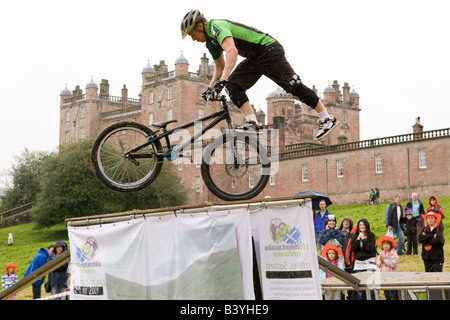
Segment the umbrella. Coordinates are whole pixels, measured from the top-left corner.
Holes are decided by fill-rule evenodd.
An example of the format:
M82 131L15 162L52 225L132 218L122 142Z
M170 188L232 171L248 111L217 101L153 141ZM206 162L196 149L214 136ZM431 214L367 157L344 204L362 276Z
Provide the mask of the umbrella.
M329 197L324 194L320 192L314 191L304 191L296 194L296 196L310 196L308 197L312 198L312 208L315 210L320 210L319 204L320 200L325 200L326 204L327 207L331 205L333 203L332 202Z

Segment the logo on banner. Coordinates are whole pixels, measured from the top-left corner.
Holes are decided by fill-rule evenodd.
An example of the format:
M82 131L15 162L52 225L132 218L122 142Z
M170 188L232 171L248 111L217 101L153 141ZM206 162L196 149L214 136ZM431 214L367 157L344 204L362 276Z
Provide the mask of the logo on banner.
M92 261L94 257L95 257L98 251L99 247L97 240L92 237L88 237L86 241L81 247L77 247L76 252L76 259L77 263L83 263Z
M272 240L277 243L284 242L287 244L299 244L301 241L301 235L300 231L296 226L292 228L288 225L278 218L275 218L270 221L270 232Z

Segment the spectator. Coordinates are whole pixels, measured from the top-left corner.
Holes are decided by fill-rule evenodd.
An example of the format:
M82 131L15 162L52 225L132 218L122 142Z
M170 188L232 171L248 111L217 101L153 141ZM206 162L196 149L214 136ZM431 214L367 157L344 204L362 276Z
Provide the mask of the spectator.
M405 239L402 226L401 224L402 220L401 219L403 215L403 208L401 205L401 197L397 194L393 203L388 206L385 213L385 217L386 225L388 232L392 232L392 233L397 235L398 239L398 245L397 254L402 256L403 252L403 247L405 243Z
M19 270L19 268L13 263L8 263L4 269L6 271L4 275L3 274L1 282L2 284L2 291L4 291L15 284L18 280L18 275L14 272ZM13 295L7 300L15 300L15 295Z
M326 222L326 226L324 230L320 231L319 236L319 244L320 248L330 243L342 250L342 244L343 244L345 240L345 236L342 232L342 231L336 228L337 225L336 218L333 214L330 213L327 217Z
M395 250L394 246L397 246L397 243L390 236L384 236L377 240L376 245L378 246L382 246L382 251L379 255L376 264L380 272L396 272L398 267L399 257ZM384 295L385 293L386 300L397 300L397 294L396 290L384 290Z
M379 201L380 193L378 188L375 188L375 205L379 205Z
M429 199L429 206L427 210L427 212L428 212L434 208L438 211L437 212L441 214L441 219L445 218L444 212L442 207L438 204L438 200L436 196L431 196ZM441 222L442 224L442 221Z
M416 256L418 253L418 235L416 231L416 221L413 217L412 212L410 208L406 208L405 211L405 218L402 218L406 227L405 233L406 231L407 247L407 255L411 255L412 251Z
M422 243L422 258L425 268L425 272L442 272L444 260L444 252L443 248L445 241L443 233L443 226L441 226L441 221L442 217L438 209L435 207L422 216L427 223L427 226L423 228L419 236L419 243Z
M415 230L409 230L413 232L415 231L416 237L416 244L418 240L418 234L419 236L421 230L425 225L422 216L425 212L423 204L419 198L417 193L413 192L411 196L411 200L406 204L405 209L405 215L406 217L406 212L410 210L412 212L412 216L413 220L416 224L415 225ZM408 244L410 240L408 238Z
M333 264L343 270L344 270L343 262L340 262L339 256L343 255L342 251L336 246L330 243L324 246L321 252L322 257L326 259L329 262ZM324 290L325 300L341 300L341 290ZM320 269L320 279L322 280L333 276L327 273Z
M40 249L37 254L32 261L30 265L26 271L24 277L28 276L30 274L38 269L47 263L49 256L52 254L54 246L52 245L51 245L46 248L48 249L40 248ZM32 284L33 299L37 299L41 298L41 287L45 277L41 278L43 279L38 280Z
M315 231L316 243L318 243L319 239L319 235L320 231L324 230L326 226L326 222L327 216L331 213L327 210L326 205L326 201L324 200L320 200L319 205L320 210L315 214L314 219L314 227Z
M51 294L54 295L67 291L67 285L68 275L67 271L68 267L68 262L49 274L49 279L51 290ZM66 246L64 241L57 241L54 246L54 252L49 256L49 261L53 260L57 258L67 250ZM66 300L66 296L64 296L59 298L55 298L54 300Z
M375 235L370 229L370 225L367 219L363 219L365 218L359 220L356 226L356 231L352 234L351 243L351 250L354 255L354 260L353 273L361 272L366 271L376 271L376 263L375 259L376 253L376 244ZM365 291L358 291L357 294L358 300L366 300L366 295ZM374 301L375 297L374 292L375 291L371 290L371 297Z
M12 233L9 233L8 240L8 246L12 246L13 244L13 238Z
M353 228L353 220L348 217L344 217L339 228L345 237L345 239L343 243L342 244L342 252L345 253L347 252L347 248L349 243L349 241L352 235L351 232ZM344 259L345 271L351 273L353 265L350 260L350 255L351 253L349 252L347 259ZM350 252L350 247L349 250Z

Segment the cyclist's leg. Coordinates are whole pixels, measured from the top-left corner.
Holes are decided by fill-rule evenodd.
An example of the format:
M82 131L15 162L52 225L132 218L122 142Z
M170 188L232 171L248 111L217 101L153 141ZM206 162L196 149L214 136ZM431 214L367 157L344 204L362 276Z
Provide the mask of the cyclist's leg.
M249 101L246 91L252 87L260 78L262 75L250 60L246 59L239 64L231 74L228 80L228 83L226 87L226 90L229 96L232 101L240 110L246 119L246 122L250 117L252 120L256 120L256 117L252 108Z
M300 78L300 76L295 72L286 58L284 48L279 44L275 44L265 52L258 61L258 70L276 83L287 92L292 94L296 99L305 103L313 109L315 109L318 113L325 110L320 100L313 90L304 85Z

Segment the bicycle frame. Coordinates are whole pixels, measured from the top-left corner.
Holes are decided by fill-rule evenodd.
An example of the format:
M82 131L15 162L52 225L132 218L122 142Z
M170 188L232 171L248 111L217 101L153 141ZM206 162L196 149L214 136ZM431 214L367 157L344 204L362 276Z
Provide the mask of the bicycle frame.
M146 158L153 157L153 155L147 154L132 154L149 145L156 140L166 139L168 150L163 153L156 153L156 157L165 157L170 156L172 151L178 152L191 144L200 137L223 120L226 120L228 125L229 129L233 128L232 119L229 112L229 108L224 95L215 100L221 101L222 109L209 115L181 125L175 128L169 130L163 129L163 133L154 137L151 136L147 142L129 151L125 156L133 159L140 158ZM211 123L207 124L202 130L194 134L190 139L183 142L175 148L173 150L169 138L171 134L177 130L184 129L194 126L196 122L202 122L210 119L214 119Z

